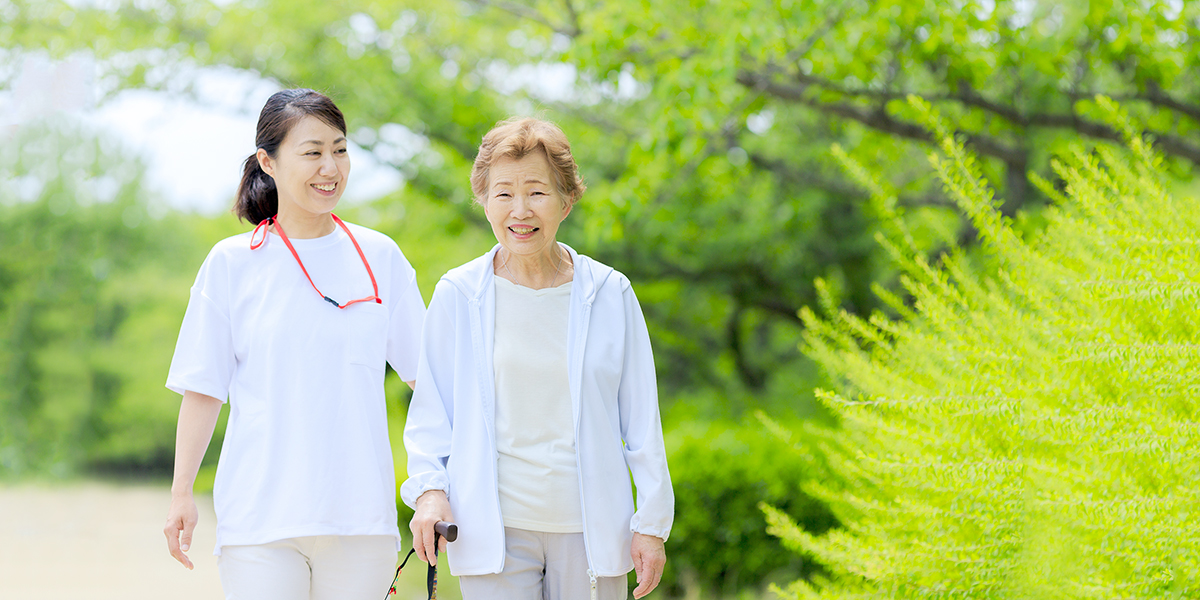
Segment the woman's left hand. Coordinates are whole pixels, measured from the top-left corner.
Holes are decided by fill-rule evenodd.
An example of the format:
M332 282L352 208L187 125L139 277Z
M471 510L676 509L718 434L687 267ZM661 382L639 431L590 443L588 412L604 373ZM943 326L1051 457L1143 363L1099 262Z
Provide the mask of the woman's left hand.
M638 585L633 594L635 598L642 598L656 588L660 581L666 561L664 539L634 532L632 541L631 552Z

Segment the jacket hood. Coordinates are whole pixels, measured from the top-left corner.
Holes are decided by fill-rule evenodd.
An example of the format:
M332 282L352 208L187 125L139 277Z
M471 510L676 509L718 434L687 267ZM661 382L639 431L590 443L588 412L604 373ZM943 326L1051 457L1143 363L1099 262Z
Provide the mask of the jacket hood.
M452 284L468 299L478 302L493 284L494 272L492 266L495 255L502 246L498 244L485 254L447 272L441 279ZM592 304L597 293L615 272L613 268L578 253L568 245L558 242L570 255L574 265L573 290L579 292L585 304Z

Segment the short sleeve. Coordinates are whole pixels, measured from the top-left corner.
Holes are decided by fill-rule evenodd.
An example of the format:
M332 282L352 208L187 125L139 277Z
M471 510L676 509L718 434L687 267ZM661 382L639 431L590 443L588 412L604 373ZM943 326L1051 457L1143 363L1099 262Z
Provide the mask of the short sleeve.
M401 253L393 263L394 290L398 290L397 300L392 308L390 317L386 356L388 362L403 381L412 381L416 379L420 347L421 332L425 313L425 305L417 284L415 271Z
M202 266L193 285L165 387L181 394L190 390L226 401L236 362L233 347L231 322L229 316L229 284L228 267L215 248Z

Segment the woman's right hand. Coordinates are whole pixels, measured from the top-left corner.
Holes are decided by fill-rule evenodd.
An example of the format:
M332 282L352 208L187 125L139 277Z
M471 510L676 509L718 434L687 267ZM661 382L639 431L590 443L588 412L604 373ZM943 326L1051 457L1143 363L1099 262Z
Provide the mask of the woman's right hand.
M170 555L190 570L195 567L185 553L189 549L192 542L193 533L198 521L198 511L192 496L173 496L164 530Z
M170 508L164 530L170 554L188 569L193 569L194 565L185 554L192 542L192 536L198 520L198 513L192 492L196 476L210 440L222 406L222 401L214 397L189 390L183 394L177 428L175 464Z
M436 554L434 549L435 537L434 527L439 521L454 522L447 496L443 490L430 490L423 493L416 501L415 515L410 522L410 527L413 537L413 547L417 555L421 560L436 566ZM443 538L439 542L438 551L445 551L447 541Z

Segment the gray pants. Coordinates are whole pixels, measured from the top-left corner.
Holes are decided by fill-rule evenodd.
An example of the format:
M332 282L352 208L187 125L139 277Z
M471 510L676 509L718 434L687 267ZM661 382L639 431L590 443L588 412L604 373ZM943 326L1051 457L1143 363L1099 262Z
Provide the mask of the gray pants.
M459 582L464 600L589 600L591 588L585 547L582 533L543 533L505 527L506 554L503 573L460 577ZM627 598L627 577L597 577L597 600L622 600Z

